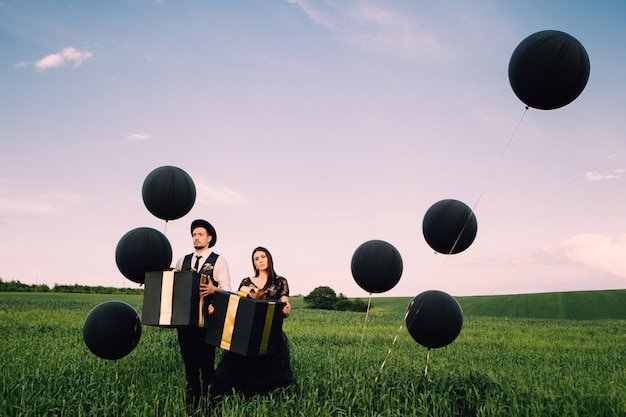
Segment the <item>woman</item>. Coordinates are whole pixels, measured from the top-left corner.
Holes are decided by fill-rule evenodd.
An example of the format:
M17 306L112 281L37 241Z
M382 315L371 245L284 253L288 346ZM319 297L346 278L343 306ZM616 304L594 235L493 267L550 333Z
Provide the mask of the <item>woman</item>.
M236 390L248 397L257 394L264 394L276 388L289 386L296 383L290 368L290 357L288 341L283 331L280 345L276 352L260 356L243 356L226 350L216 370L214 382L210 390L212 396L224 395ZM247 287L262 293L259 299L266 299L279 300L285 304L282 310L284 317L288 317L291 310L288 282L284 277L277 275L274 269L272 256L268 250L262 247L256 247L252 253L252 262L254 269L254 276L244 278L238 288ZM209 308L209 313L213 309Z

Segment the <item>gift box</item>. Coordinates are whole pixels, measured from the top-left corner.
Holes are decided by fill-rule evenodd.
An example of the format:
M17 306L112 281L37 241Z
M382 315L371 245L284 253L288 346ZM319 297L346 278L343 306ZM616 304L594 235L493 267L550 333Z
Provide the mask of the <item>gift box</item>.
M199 274L189 271L182 272L167 271L147 272L145 276L145 284L142 311L142 324L167 327L177 327L186 326L205 327L206 322L205 318L208 314L204 300L199 298L199 283L202 278Z
M207 315L207 328L206 343L245 356L257 356L275 352L278 348L281 338L283 318L282 310L285 304L279 301L273 301L259 300L243 297L236 293L221 291L216 291L213 296L214 313Z

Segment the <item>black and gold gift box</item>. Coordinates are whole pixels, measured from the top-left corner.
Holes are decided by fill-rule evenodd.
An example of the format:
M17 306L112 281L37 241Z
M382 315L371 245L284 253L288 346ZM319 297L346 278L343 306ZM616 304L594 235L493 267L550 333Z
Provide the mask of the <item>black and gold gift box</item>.
M208 316L206 342L214 346L245 356L257 356L275 352L280 343L283 319L282 309L285 304L279 301L266 301L243 297L236 293L221 291L216 291L213 296L213 302L214 312Z
M145 276L145 284L142 311L142 324L167 327L180 327L184 326L199 327L205 327L207 311L204 301L199 296L199 284L201 279L205 278L196 273L189 271L182 272L167 271L147 272Z

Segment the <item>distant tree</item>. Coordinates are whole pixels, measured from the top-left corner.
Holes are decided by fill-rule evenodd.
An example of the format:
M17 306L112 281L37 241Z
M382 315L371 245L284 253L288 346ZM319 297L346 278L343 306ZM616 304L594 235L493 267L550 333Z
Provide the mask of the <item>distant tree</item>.
M366 312L368 308L368 303L364 300L357 298L358 299L351 300L351 311L364 312ZM370 302L370 310L372 306Z
M44 284L34 285L34 291L37 292L49 292L51 291L48 285Z
M315 309L364 312L367 311L367 302L360 299L351 300L341 293L337 296L336 292L332 288L325 286L315 288L309 295L303 297L306 304Z
M0 279L0 291L15 292L34 292L40 288L43 290L45 286L38 286L25 284L18 281L13 280L8 282L5 282Z
M337 298L335 305L335 309L337 310L344 311L350 311L351 309L352 303L344 294L340 293Z
M321 286L314 289L311 293L304 297L304 301L308 304L313 308L318 309L322 309L331 310L335 309L337 301L337 297L336 293L332 288L325 286Z
M13 281L5 282L0 277L0 292L46 292L69 293L89 293L112 294L140 294L144 291L140 288L122 288L98 286L94 287L76 284L72 285L62 285L56 284L52 289L45 284L25 284L18 281Z

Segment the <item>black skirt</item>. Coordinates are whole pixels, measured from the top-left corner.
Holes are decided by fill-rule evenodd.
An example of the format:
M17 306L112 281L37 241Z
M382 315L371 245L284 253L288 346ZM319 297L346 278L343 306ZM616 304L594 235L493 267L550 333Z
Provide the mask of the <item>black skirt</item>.
M230 395L233 391L242 393L245 397L250 397L256 394L265 394L277 388L286 387L297 383L293 376L290 365L290 354L288 341L286 335L282 331L281 343L275 353L258 356L245 356L225 351L217 367L214 380L210 389L210 396Z

